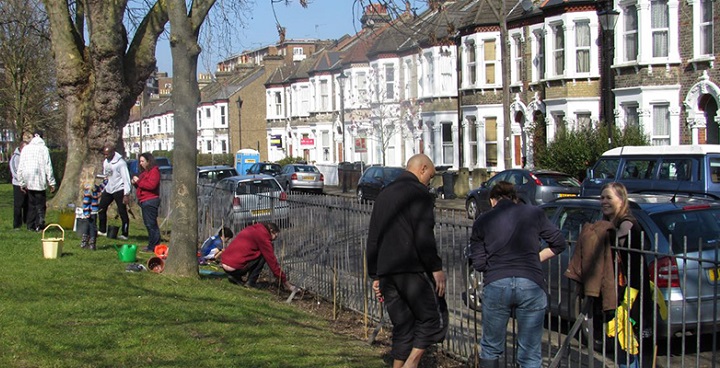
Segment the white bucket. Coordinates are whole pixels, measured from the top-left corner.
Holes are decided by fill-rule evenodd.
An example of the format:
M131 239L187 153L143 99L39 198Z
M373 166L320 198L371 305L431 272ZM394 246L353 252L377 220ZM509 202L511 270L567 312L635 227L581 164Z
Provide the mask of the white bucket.
M47 259L55 259L62 255L62 251L64 240L64 229L60 225L56 224L48 224L42 233L43 256ZM45 231L51 227L56 227L60 229L62 234L61 238L45 238Z

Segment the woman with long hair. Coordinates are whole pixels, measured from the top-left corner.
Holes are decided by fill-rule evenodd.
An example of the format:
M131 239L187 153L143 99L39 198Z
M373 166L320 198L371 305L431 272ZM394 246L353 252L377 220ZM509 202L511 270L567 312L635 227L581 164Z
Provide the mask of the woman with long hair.
M148 245L141 251L150 252L154 252L154 248L160 243L160 232L157 220L160 203L160 174L159 169L156 164L154 156L150 152L145 152L140 155L139 159L140 173L132 178L132 183L136 189L136 195L140 206L142 210L143 222L148 232Z
M627 188L622 184L617 182L611 182L603 186L601 194L601 208L604 219L610 222L615 226L617 239L617 250L616 260L617 268L618 308L615 313L615 317L608 323L608 331L617 331L617 336L622 350L618 355L617 359L620 367L638 367L640 363L640 352L644 356L652 355L652 326L654 306L652 299L652 292L649 275L643 255L643 238L642 229L632 214L629 205ZM641 351L641 342L646 347Z

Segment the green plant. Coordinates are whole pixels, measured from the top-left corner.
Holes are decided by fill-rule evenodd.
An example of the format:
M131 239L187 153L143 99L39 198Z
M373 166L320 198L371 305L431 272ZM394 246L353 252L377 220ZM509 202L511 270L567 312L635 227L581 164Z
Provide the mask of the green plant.
M301 162L301 161L304 162L304 159L301 157L286 157L276 162L278 164L282 166L286 165L287 164L291 164Z
M538 144L535 149L535 163L536 167L564 172L583 180L589 167L592 167L600 156L609 149L607 127L603 125L599 127L585 127L575 130L560 130L548 145ZM628 127L622 130L614 126L613 137L615 138L613 147L627 145L646 145L650 142L639 127ZM537 132L538 128L535 128L535 137L540 136Z

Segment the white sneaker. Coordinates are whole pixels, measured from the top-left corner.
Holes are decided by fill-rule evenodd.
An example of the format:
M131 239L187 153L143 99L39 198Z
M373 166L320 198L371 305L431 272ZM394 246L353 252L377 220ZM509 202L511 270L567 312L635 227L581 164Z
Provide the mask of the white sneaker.
M127 236L122 235L118 235L118 239L125 240L129 239L128 238Z
M107 236L107 233L105 232L101 232L99 230L97 234L101 236Z

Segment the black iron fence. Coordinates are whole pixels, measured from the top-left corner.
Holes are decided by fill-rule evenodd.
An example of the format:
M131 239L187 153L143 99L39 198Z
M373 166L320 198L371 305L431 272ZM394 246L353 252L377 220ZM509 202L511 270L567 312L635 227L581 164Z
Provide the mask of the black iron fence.
M347 308L363 314L369 331L373 329L382 315L379 304L371 292L365 262L365 245L372 204L360 203L350 198L292 193L286 202L290 204L289 216L283 224L283 230L275 245L279 261L293 283L334 303L337 308ZM720 269L717 248L712 255L702 254L677 256L652 278L665 300L668 314L663 317L657 310L650 315L640 315L644 325L652 326L651 332L639 341L640 353L650 358L642 362L644 367L714 367L718 365L719 328L716 322L720 314L718 301ZM550 286L550 305L543 341L544 365L575 367L614 366L623 353L619 348L618 336L607 338L607 327L602 316L594 313L592 304L580 300L572 283L562 276L567 266L566 261L559 257L547 262L546 269ZM464 212L437 209L435 234L447 277L447 301L450 313L450 328L441 349L474 367L479 349L478 340L482 333L482 314L477 307L481 294L476 285L479 277L470 272L464 252L470 237L472 222L464 217ZM216 219L208 207L226 205L227 199L202 199L203 206L199 206L199 238L203 239L217 232L217 224L221 223L237 232L246 224L233 222L232 218ZM501 364L514 367L517 326L512 322L509 327L506 351ZM663 259L669 255L656 252L644 252L647 259ZM663 278L671 277L674 284L664 287ZM642 295L655 290L639 290ZM706 291L692 294L692 289Z

